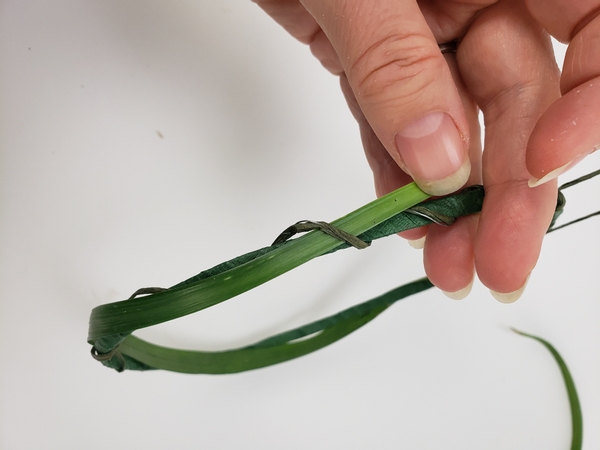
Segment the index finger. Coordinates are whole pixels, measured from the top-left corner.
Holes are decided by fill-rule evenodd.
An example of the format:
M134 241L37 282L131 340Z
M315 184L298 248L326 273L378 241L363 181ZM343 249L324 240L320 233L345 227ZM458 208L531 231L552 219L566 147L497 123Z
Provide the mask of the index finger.
M561 81L561 92L563 96L551 105L539 120L530 137L527 152L527 167L532 176L530 185L534 187L558 177L590 153L600 148L600 107L600 22L600 0L586 0L577 2L553 0L543 3L543 9L539 2L529 2L529 7L541 24L557 37L570 42L565 58Z

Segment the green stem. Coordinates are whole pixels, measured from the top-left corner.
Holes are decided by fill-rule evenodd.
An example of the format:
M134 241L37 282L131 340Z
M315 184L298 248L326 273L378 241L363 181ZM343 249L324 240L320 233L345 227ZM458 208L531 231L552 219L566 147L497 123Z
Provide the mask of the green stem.
M546 347L550 352L559 366L567 391L570 406L572 423L572 435L571 450L581 450L583 438L583 424L582 413L579 399L573 378L564 360L555 348L547 341L539 337L512 328L513 331L523 336L536 340Z

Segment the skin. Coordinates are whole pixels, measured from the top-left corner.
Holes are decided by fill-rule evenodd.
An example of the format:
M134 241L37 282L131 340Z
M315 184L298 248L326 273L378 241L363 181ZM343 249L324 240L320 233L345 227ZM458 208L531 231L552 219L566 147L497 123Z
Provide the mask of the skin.
M292 35L307 44L326 69L340 77L341 88L358 123L367 159L373 172L378 197L413 180L407 173L416 173L397 148L394 136L418 118L432 112L445 112L457 128L472 165L467 184L483 183L487 192L481 215L462 219L449 228L434 225L402 234L411 240L427 235L423 261L430 280L443 291L455 292L469 286L476 272L482 283L496 293L513 293L524 286L537 261L543 238L555 209L557 181L547 174L576 163L600 146L600 64L600 0L497 0L351 0L253 0ZM555 62L549 35L569 44L562 75ZM457 39L459 43L456 54L441 54L437 45ZM485 142L481 149L478 110L484 112ZM546 181L533 189L527 183L532 179Z

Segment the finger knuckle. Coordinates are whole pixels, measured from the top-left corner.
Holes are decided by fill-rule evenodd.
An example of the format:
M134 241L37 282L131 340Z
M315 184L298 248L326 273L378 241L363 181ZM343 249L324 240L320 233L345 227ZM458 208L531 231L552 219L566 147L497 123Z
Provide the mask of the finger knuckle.
M436 47L431 45L430 40L426 36L395 34L386 37L371 45L360 55L350 68L348 75L354 87L356 95L364 100L371 98L380 99L390 88L394 88L396 94L409 96L417 93L433 81L436 73L440 73L444 60Z

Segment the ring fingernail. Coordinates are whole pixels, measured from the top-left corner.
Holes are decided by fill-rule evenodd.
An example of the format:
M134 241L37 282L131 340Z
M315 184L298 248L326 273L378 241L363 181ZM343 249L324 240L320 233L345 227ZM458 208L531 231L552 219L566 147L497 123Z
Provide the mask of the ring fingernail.
M522 295L527 285L529 279L529 275L522 287L514 291L506 293L501 293L491 290L489 291L495 299L501 303L508 304L512 303L518 300Z
M424 237L414 240L407 240L408 244L412 247L416 249L423 249L425 244L426 236L422 236Z
M473 279L467 286L457 291L450 292L442 290L443 294L444 294L448 297L454 300L461 300L465 298L471 291L473 286Z

